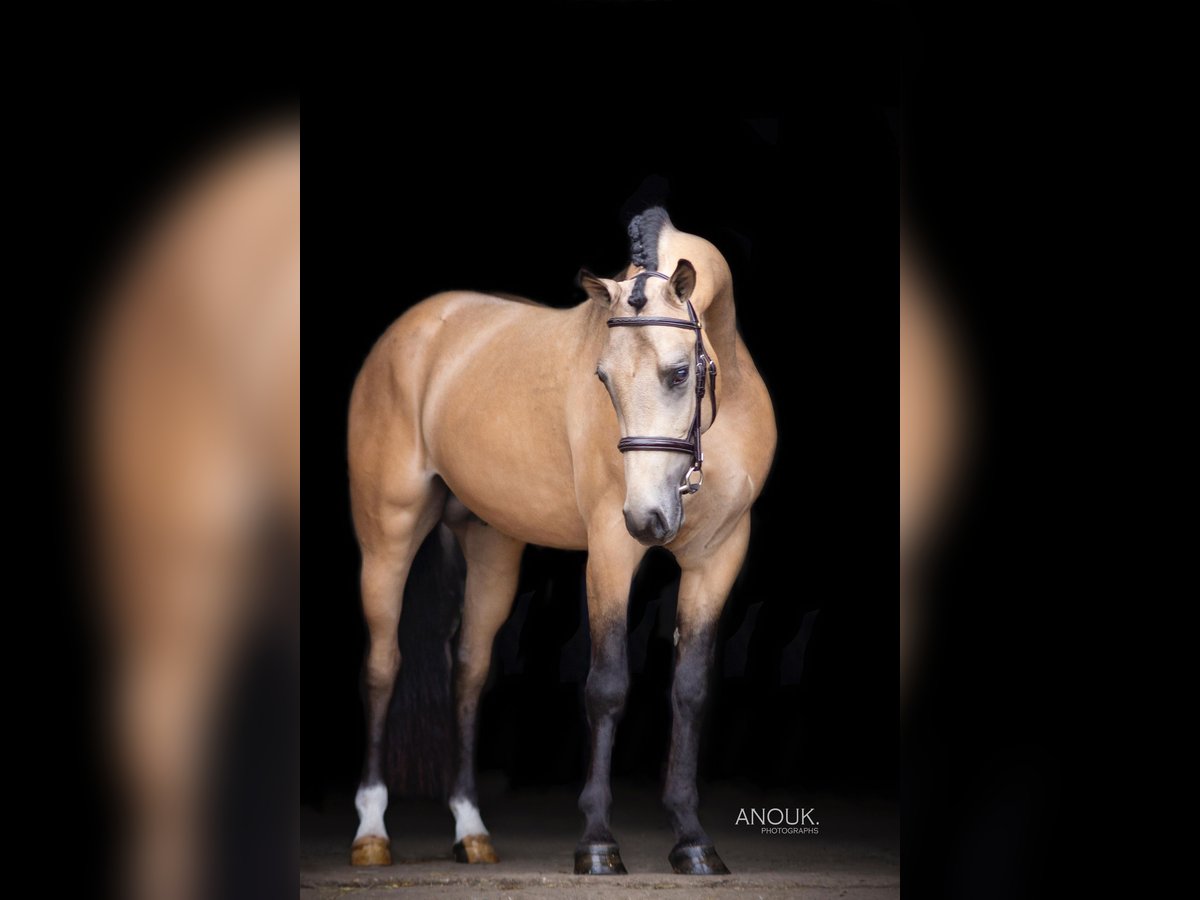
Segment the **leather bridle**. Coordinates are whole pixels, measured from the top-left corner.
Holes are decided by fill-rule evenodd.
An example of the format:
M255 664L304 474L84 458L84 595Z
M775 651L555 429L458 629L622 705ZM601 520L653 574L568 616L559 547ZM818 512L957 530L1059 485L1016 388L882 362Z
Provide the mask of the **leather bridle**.
M608 327L642 326L660 326L690 329L695 332L695 373L696 379L694 416L687 439L645 436L624 437L618 441L618 450L623 453L630 451L670 451L688 453L693 457L693 463L679 487L680 494L692 494L698 491L703 481L701 437L702 402L706 392L706 375L713 421L717 413L715 383L717 372L716 364L705 352L702 336L702 327L690 299L685 300L689 320L666 317L614 317L607 320ZM644 272L643 275L669 280L669 276L660 272Z

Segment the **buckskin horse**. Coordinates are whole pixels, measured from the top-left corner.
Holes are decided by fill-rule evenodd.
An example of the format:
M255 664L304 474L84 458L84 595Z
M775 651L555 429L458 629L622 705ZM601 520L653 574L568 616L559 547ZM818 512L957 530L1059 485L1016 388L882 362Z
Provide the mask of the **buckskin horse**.
M475 717L490 663L493 639L512 608L524 545L587 550L586 587L592 658L584 692L592 755L579 805L586 823L574 857L578 874L624 874L618 844L610 829L610 763L615 731L628 691L627 606L632 578L649 546L665 546L680 564L670 750L663 800L677 841L668 858L677 874L724 874L728 871L698 819L697 755L718 618L748 549L751 510L771 467L777 437L771 400L737 328L730 268L713 243L675 229L665 211L655 206L630 222L631 262L612 280L580 270L579 282L589 298L571 309L550 308L518 298L460 291L437 294L408 309L376 342L356 379L349 409L348 454L353 521L362 556L361 597L369 636L363 678L367 733L364 774L355 799L361 822L350 853L355 865L388 865L392 860L383 818L387 800L383 755L389 704L401 662L397 633L405 584L418 548L440 522L457 537L467 568L455 662L457 772L448 802L456 823L455 857L469 863L498 861L479 812L474 773Z

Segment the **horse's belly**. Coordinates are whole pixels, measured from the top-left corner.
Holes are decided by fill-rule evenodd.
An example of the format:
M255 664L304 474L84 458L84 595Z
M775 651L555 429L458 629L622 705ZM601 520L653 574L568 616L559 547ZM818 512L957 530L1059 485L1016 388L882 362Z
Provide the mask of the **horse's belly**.
M587 544L585 527L576 505L573 491L563 492L557 484L534 477L523 479L513 473L492 470L485 460L479 467L465 470L438 471L458 500L480 519L504 533L527 543L562 549L585 549Z
M579 549L586 547L586 529L578 508L569 451L550 428L536 428L534 422L505 421L500 417L467 415L454 418L429 439L432 465L457 498L479 518L511 536L529 543L558 548Z

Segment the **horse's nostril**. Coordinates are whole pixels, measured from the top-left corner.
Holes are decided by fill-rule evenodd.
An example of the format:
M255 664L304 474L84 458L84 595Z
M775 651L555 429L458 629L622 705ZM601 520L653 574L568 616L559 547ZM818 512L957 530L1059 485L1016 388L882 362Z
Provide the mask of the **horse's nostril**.
M670 530L666 513L661 509L656 508L647 511L639 515L628 509L623 510L624 517L627 529L634 537L659 540L668 534Z
M661 510L656 509L652 512L650 524L655 536L660 538L667 533L668 528L665 516Z

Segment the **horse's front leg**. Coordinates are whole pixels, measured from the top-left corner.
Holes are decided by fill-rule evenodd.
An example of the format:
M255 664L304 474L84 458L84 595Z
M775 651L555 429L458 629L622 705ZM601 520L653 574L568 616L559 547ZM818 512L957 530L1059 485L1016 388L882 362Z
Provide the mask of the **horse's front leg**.
M749 518L748 513L723 543L703 559L683 559L677 611L677 638L672 696L672 734L667 775L663 798L677 841L669 856L673 870L679 874L730 874L698 819L697 765L700 736L713 660L718 621L728 594L744 560L749 537Z
M585 818L584 832L575 852L575 873L580 874L626 874L618 845L610 830L611 787L610 783L611 753L617 723L623 711L629 683L627 652L627 605L632 577L645 549L628 536L622 527L619 533L614 529L590 537L587 570L588 611L591 646L590 668L585 691L586 712L591 734L591 755L586 784L578 800Z

